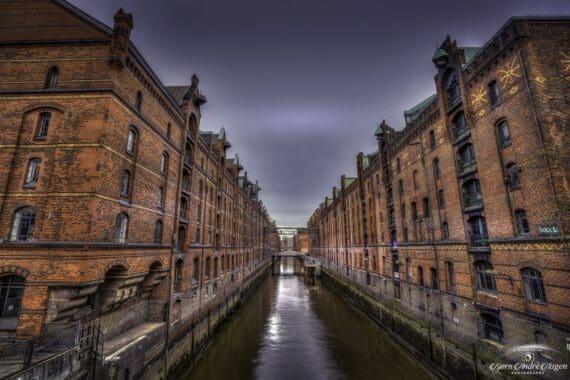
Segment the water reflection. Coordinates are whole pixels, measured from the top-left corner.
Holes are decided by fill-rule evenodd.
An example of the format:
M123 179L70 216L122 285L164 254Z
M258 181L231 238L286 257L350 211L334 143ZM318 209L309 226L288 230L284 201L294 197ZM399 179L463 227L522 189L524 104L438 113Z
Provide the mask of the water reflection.
M294 379L421 379L429 377L409 357L396 348L390 340L371 325L369 321L328 288L319 284L312 286L305 283L302 275L293 275L303 273L297 258L284 258L276 266L281 274L269 276L235 316L225 326L212 345L187 375L186 379L258 379L267 380Z

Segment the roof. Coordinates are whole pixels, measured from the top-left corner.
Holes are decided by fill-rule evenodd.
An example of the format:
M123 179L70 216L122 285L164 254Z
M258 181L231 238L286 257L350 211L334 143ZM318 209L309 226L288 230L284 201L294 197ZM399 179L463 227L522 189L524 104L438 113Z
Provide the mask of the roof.
M408 110L404 111L404 115L406 123L409 124L413 123L430 104L437 98L437 94L433 94L416 105Z
M463 47L464 54L465 60L465 65L469 64L472 60L477 54L481 49L481 47Z
M345 188L347 188L357 179L355 178L345 177L344 184Z
M363 169L365 169L369 167L369 159L368 155L364 155L363 158Z
M188 91L189 87L190 86L166 86L167 91L169 92L171 96L175 99L178 105L182 105L184 98Z

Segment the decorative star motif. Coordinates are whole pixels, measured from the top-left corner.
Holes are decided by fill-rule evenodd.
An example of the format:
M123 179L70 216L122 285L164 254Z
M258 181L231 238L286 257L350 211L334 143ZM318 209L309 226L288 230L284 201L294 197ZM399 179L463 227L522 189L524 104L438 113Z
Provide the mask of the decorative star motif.
M508 85L512 82L517 78L521 77L520 69L520 65L517 61L517 57L513 57L512 63L507 64L505 68L499 70L499 75L500 81L503 86L504 87Z
M567 53L562 52L561 64L562 64L564 72L569 72L570 74L570 55L566 54Z
M514 94L518 91L518 86L514 86L509 90L509 94L513 95Z
M486 110L482 109L478 112L478 116L481 117L485 115L485 111Z
M543 76L539 75L538 74L535 78L535 81L539 83L539 84L543 84L546 80Z
M486 103L486 94L485 90L483 86L481 86L478 90L471 94L473 108L475 108L482 104Z

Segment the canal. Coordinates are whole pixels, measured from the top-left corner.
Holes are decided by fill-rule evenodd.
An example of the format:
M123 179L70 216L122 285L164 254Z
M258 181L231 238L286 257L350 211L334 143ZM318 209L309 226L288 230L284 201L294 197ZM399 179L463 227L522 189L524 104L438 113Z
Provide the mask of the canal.
M424 369L392 343L391 339L380 331L367 319L327 286L320 283L313 285L305 283L298 260L294 258L284 258L273 275L269 275L235 315L226 324L207 350L183 378L196 380L255 379L426 379L430 378Z

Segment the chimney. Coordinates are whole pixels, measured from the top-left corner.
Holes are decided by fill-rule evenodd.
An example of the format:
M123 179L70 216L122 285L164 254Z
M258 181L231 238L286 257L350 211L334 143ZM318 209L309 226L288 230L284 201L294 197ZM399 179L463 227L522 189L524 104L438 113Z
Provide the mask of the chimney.
M129 13L125 13L121 7L114 16L114 27L109 54L109 62L119 69L124 66L128 53L130 33L133 27L132 15Z

